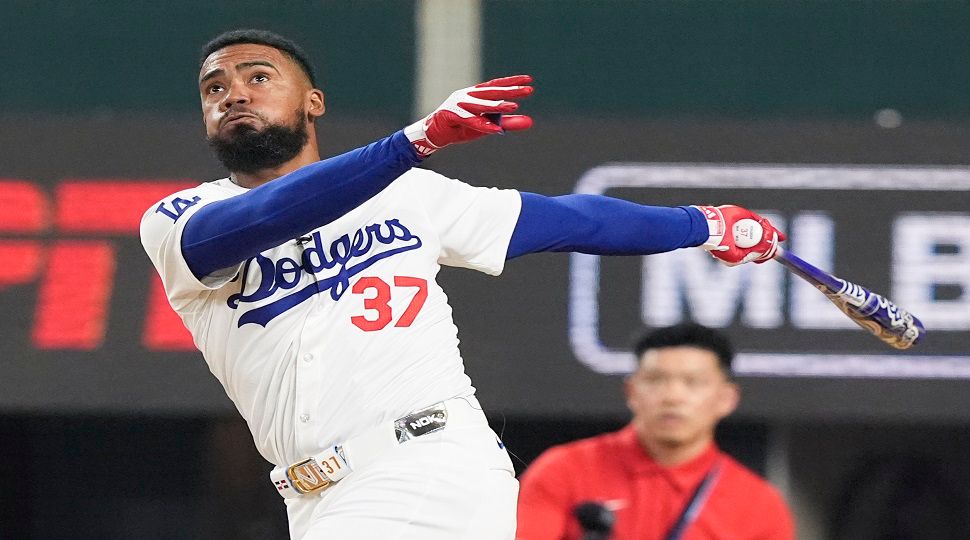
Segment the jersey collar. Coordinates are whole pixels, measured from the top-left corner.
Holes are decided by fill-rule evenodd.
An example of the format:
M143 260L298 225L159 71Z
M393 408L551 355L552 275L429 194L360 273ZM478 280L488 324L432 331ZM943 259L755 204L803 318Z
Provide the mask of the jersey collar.
M722 453L713 442L698 456L684 463L671 467L665 467L654 460L641 445L632 424L617 432L618 442L622 451L628 459L625 460L632 465L632 471L636 476L659 474L666 476L679 490L689 490L694 488L697 484L711 468Z

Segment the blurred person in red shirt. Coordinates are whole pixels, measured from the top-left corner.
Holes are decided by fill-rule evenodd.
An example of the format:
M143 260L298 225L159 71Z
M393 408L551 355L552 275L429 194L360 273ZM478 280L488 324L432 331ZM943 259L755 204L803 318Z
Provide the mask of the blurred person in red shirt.
M795 535L793 518L784 500L773 486L720 450L713 440L716 424L735 410L741 395L730 370L733 353L729 340L722 334L700 325L687 323L646 333L635 346L639 366L625 381L626 402L633 415L631 422L619 431L549 448L523 474L518 505L518 540L756 540L793 540Z

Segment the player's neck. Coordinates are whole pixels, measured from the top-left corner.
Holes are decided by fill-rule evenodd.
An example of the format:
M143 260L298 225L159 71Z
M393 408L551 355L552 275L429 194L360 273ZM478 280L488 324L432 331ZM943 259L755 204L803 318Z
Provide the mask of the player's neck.
M311 143L306 144L297 156L290 160L276 167L260 170L252 173L230 172L230 178L233 183L246 188L254 188L280 177L302 167L316 162L320 160L319 151L315 142L311 141Z
M705 452L713 441L712 437L702 437L697 440L679 444L673 444L666 442L645 439L641 437L640 442L649 455L658 463L665 467L674 467L690 461L696 458Z

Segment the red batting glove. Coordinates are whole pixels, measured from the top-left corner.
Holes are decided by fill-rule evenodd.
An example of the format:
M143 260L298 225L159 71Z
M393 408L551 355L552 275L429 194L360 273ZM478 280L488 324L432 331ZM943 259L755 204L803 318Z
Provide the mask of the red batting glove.
M729 266L733 266L748 262L762 263L772 258L777 250L778 244L786 239L785 235L774 227L768 220L749 210L735 205L725 205L721 206L694 206L703 212L708 224L710 237L701 247Z
M435 151L450 144L467 142L491 134L529 129L533 124L530 116L506 114L513 112L518 108L518 104L507 100L525 97L533 93L532 77L528 75L517 75L492 80L453 92L438 108L425 118L405 128L404 132L421 157L426 157Z

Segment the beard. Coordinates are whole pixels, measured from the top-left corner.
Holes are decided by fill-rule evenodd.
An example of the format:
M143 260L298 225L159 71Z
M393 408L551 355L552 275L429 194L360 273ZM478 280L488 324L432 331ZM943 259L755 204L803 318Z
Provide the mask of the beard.
M271 124L260 130L245 124L238 125L225 136L215 135L206 140L215 153L218 160L231 172L254 173L262 170L275 168L293 159L307 145L308 137L304 111L300 109L295 112L294 127L282 124Z

